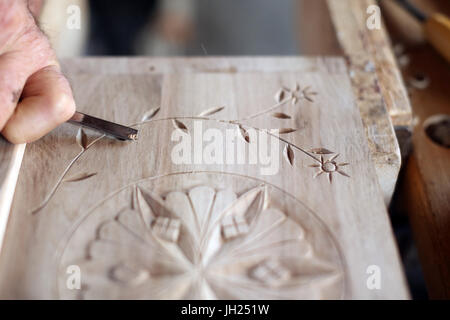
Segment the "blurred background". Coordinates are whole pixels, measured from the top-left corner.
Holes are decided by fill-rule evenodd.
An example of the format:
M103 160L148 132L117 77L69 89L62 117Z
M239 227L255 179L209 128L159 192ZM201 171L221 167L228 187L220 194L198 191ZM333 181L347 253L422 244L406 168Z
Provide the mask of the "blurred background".
M163 56L186 55L299 55L300 47L296 31L296 22L298 1L294 0L233 0L221 1L199 0L144 0L122 1L94 0L47 0L44 5L40 21L42 29L48 34L59 56L64 57L84 55L140 55ZM73 28L74 24L66 19L76 19L78 12L81 20L80 28ZM72 24L72 29L66 27L67 22Z
M235 55L303 55L307 54L326 55L342 55L330 19L322 18L329 15L325 1L307 0L137 0L130 1L90 0L46 0L41 12L40 25L51 41L60 58L79 56L101 55L128 56L132 55L147 56L202 56ZM392 224L396 235L409 284L413 297L419 299L427 298L427 292L408 220L408 215L402 205L401 195L396 193L390 211ZM390 7L394 1L384 0L382 4L383 14L401 18L402 23L406 21L404 31L388 25L395 49L399 38L407 44L423 44L425 40L420 27L411 17L395 8ZM389 21L401 21L392 17Z

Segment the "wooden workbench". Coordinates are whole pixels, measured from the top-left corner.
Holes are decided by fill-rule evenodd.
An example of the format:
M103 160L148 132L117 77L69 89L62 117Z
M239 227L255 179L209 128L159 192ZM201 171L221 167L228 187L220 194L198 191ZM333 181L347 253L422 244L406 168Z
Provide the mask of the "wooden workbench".
M300 40L304 54L332 55L339 54L346 57L358 106L364 123L372 157L387 204L389 203L393 193L402 162L402 154L408 153L412 120L410 102L400 72L391 47L389 37L383 24L380 30L370 30L366 27L367 13L367 7L376 3L372 0L328 0L310 1L304 0L299 2L300 22ZM318 38L315 33L311 33L310 30L319 30L322 36Z

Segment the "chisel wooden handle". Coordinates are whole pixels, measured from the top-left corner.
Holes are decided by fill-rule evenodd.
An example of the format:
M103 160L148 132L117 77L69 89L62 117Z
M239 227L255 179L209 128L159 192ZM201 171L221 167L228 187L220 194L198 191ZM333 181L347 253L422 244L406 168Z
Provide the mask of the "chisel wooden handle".
M424 29L428 40L439 53L450 63L450 19L444 15L437 13L435 13L426 20L424 24Z

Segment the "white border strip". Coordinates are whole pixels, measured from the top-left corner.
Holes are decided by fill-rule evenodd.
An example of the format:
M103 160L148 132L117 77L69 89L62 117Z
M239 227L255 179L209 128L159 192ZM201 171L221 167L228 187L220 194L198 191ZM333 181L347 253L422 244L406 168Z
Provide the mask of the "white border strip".
M26 144L21 144L19 145L15 145L12 154L11 162L9 165L8 171L4 180L1 185L0 192L0 254L1 252L4 238L8 221L13 198L15 191L16 186L24 153L25 152Z

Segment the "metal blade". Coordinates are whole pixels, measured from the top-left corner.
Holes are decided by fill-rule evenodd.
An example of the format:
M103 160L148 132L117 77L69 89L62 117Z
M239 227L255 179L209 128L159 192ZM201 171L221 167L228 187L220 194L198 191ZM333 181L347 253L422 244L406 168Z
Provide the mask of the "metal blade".
M94 117L78 112L76 112L72 118L68 122L79 126L83 126L97 131L106 135L122 141L129 140L137 140L138 136L138 131L135 129L121 125L101 119Z

